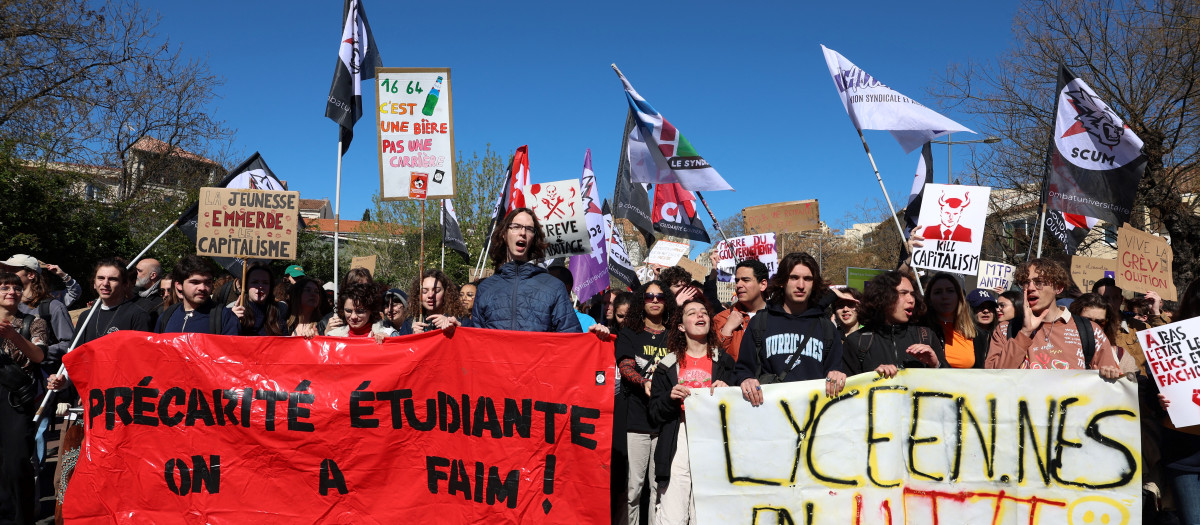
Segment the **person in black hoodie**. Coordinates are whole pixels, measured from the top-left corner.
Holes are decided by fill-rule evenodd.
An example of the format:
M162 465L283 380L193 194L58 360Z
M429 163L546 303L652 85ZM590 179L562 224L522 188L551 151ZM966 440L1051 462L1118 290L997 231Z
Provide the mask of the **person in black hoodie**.
M821 277L818 263L810 254L794 251L784 257L767 290L767 306L753 317L742 340L736 370L736 380L745 398L755 406L763 404L761 384L809 380L826 378L826 395L833 396L841 391L846 377L842 370L842 348L841 335L824 311L830 302L830 295Z
M845 369L852 375L872 371L886 377L894 377L899 370L905 368L938 368L947 366L942 343L931 328L909 323L923 316L925 307L919 295L914 293L913 283L909 275L896 271L890 271L876 276L866 283L861 318L866 327L847 336L843 357Z
M712 328L712 310L703 296L699 295L684 301L667 324L667 355L656 365L648 410L651 422L660 425L659 443L654 456L660 501L656 522L669 525L696 523L696 518L690 470L683 400L706 389L710 395L715 388L728 386L728 382L733 381L735 361L722 350L715 332Z

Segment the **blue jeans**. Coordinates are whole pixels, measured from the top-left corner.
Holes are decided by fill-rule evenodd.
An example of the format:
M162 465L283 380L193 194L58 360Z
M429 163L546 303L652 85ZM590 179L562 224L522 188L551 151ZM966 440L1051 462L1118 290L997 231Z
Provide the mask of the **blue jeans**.
M1167 473L1172 483L1176 496L1176 505L1182 523L1188 525L1200 525L1200 473L1182 472L1168 469Z

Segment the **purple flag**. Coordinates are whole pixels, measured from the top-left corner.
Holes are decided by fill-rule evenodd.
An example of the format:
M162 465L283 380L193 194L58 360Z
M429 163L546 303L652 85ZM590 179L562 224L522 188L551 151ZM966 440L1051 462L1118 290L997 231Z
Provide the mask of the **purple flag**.
M590 254L572 256L568 265L573 277L574 285L573 290L579 302L585 302L609 287L609 278L608 274L605 225L595 177L591 165L590 148L585 155L583 171L581 176L580 191L582 197L586 223L589 234L592 250Z

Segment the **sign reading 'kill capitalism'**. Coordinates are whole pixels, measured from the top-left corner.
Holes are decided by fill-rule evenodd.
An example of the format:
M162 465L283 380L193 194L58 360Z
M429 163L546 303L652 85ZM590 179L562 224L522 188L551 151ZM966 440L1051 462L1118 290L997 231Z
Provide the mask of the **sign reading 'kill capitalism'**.
M197 222L196 253L203 256L293 260L297 253L296 248L299 211L299 192L219 188L201 188L199 218Z

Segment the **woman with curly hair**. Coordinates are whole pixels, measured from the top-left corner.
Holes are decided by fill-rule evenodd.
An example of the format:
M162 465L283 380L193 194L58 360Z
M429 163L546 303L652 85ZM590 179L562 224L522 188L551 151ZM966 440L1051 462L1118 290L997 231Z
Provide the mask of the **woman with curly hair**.
M946 365L941 342L930 328L914 323L926 312L920 296L914 292L913 281L909 275L896 271L890 271L874 277L865 284L861 313L861 317L864 328L847 336L843 356L845 369L851 375L872 371L886 377L892 377L902 368L939 368Z
M382 312L382 292L376 284L354 283L343 287L336 316L343 322L340 326L327 329L326 336L345 337L379 338L376 334L389 335L381 324Z
M437 269L426 269L420 279L415 279L407 297L413 298L409 312L414 315L409 316L397 329L398 335L405 335L425 332L430 330L451 328L457 326L473 326L469 317L459 296L459 289L445 273Z
M649 409L650 420L660 426L659 445L654 456L658 478L658 491L660 502L656 523L671 524L696 523L696 517L689 463L689 456L683 402L688 396L705 389L711 393L714 388L727 386L733 381L735 363L730 356L722 351L716 333L712 328L712 310L701 295L685 300L672 316L668 324L667 354L657 365L653 380Z
M647 478L655 480L654 457L660 426L651 423L647 411L651 387L652 373L657 362L667 355L667 337L666 324L675 305L674 297L664 283L656 280L643 284L635 295L615 342L615 351L620 379L615 407L615 427L622 426L625 432L625 441L615 446L619 457L622 450L627 451L628 467L628 480L617 480L617 488L622 481L626 481L628 523L636 525L640 514L641 493ZM647 513L649 522L654 523L654 506L652 502Z

